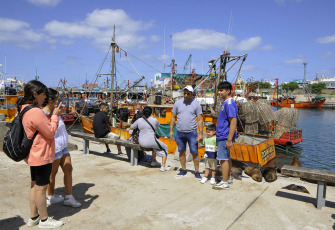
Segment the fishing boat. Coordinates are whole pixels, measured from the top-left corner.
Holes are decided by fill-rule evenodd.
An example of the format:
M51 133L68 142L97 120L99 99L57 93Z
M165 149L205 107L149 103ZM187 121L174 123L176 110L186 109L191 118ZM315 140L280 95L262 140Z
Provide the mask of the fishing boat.
M311 89L308 88L305 83L306 83L306 67L307 63L303 63L304 65L304 81L303 88L305 91L307 100L305 101L296 101L296 97L287 95L285 96L281 96L279 99L278 92L278 87L279 89L278 83L278 79L276 79L276 85L274 93L273 101L272 104L278 107L300 108L318 108L322 107L326 100L326 98L322 96L318 95L315 96L311 96ZM275 101L275 94L277 94L277 98Z
M0 114L3 114L5 122L6 121L12 121L15 117L17 113L16 103L18 99L21 95L23 95L22 91L24 82L22 81L24 80L17 80L15 76L7 76L1 75L0 82Z
M300 108L318 108L322 107L326 100L325 97L320 96L316 96L307 101L302 101L296 102L295 97L283 97L276 102L278 105L278 107Z

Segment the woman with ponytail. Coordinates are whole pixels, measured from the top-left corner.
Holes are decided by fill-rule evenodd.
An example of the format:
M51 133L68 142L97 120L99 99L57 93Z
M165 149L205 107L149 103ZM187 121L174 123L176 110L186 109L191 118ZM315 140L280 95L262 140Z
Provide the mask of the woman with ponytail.
M55 220L48 216L46 201L46 191L49 183L52 166L52 162L54 161L55 145L54 136L58 127L61 104L54 109L54 115L49 119L44 113L41 108L44 101L47 97L47 87L42 83L36 80L28 82L24 88L24 96L17 101L17 107L19 112L29 105L34 105L36 106L25 113L22 118L22 123L28 138L31 139L37 130L38 133L34 140L28 156L25 160L30 167L31 183L29 196L30 206L30 217L27 224L29 226L39 225L39 228L56 228L62 226L63 222Z

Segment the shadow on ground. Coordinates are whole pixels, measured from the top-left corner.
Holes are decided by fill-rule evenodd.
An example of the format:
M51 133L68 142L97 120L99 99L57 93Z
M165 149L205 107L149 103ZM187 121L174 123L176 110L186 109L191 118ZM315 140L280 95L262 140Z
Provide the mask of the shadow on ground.
M1 219L0 222L0 229L7 229L16 230L20 228L22 226L26 224L24 220L21 216L15 216L17 217L13 217L5 219Z
M104 153L93 151L90 150L89 154L96 155L96 156L108 158L122 161L127 162L130 164L130 162L127 155L126 154L120 155L119 155L115 153ZM150 164L150 162L149 162L142 161L138 162L138 166L139 165L147 167L153 167ZM159 157L158 159L160 159Z
M274 195L281 197L289 199L296 200L313 204L315 207L316 205L316 198L304 196L304 195L295 194L281 191L276 191L278 192ZM331 208L335 208L335 202L327 201L326 202L325 206Z
M66 206L62 203L50 205L48 207L48 212L49 216L53 216L56 220L59 220L65 217L71 216L77 213L83 209L85 209L89 208L93 201L99 197L100 196L96 195L93 196L89 194L86 194L89 188L94 186L96 184L90 183L80 183L73 186L73 195L82 205L78 208L74 208L70 206ZM55 189L55 194L65 196L65 190L64 186L59 188Z

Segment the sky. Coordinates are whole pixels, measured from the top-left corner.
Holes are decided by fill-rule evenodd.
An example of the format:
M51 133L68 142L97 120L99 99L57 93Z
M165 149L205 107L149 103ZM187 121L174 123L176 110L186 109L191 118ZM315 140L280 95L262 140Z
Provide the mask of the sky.
M19 78L24 77L26 82L39 76L39 80L49 86L57 86L60 80L65 78L67 86L78 86L86 82L93 83L97 74L109 74L111 69L111 55L106 56L112 39L114 24L116 42L123 51L116 54L117 82L121 86L145 76L144 82L150 85L155 73L171 71L170 63L173 58L177 64L177 73L189 73L192 68L199 74L206 74L209 69L208 61L218 58L226 49L233 55L241 55L248 53L247 59L243 64L240 75L244 79L248 81L264 80L271 81L278 77L280 83L304 78L304 62L306 62L306 78L311 81L317 77L335 77L335 0L329 0L214 0L210 1L200 0L172 0L168 1L148 0L96 0L92 1L74 0L1 0L0 13L0 70L2 74L15 75ZM101 86L108 75L101 75L97 83ZM234 73L228 74L228 81L233 81L238 69ZM192 55L190 65L186 66L187 59Z

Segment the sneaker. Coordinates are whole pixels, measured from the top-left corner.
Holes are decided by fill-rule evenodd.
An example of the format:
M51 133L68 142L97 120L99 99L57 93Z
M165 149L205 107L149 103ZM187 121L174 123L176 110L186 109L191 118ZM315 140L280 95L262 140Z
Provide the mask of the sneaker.
M40 218L40 216L37 216L39 217L35 220L32 220L30 217L27 224L27 226L31 227L39 224Z
M64 223L61 221L54 220L52 217L48 217L46 221L44 222L43 223L40 219L39 224L39 226L37 227L42 228L57 228L63 225Z
M47 205L53 204L60 203L64 201L64 198L62 196L54 195L49 199L47 196Z
M160 171L162 172L171 170L170 166L165 166L167 167L161 166Z
M211 178L210 183L211 185L215 185L216 183L216 182L215 178Z
M79 202L72 196L71 198L67 198L65 199L63 204L66 205L71 206L75 208L77 208L81 206L81 203Z
M233 178L230 177L228 180L228 184L233 184Z
M176 175L179 177L185 176L187 173L187 171L182 169L180 169L180 172Z
M157 162L151 162L151 166L153 167L157 167L161 165L160 163L156 161Z
M228 182L225 182L221 181L221 182L211 188L217 190L230 189L229 184L228 186Z
M207 182L208 178L206 177L202 177L201 181L199 182L203 184Z
M195 178L199 180L202 180L202 177L201 177L199 172L195 172Z
M126 155L126 153L120 152L118 152L118 155Z

